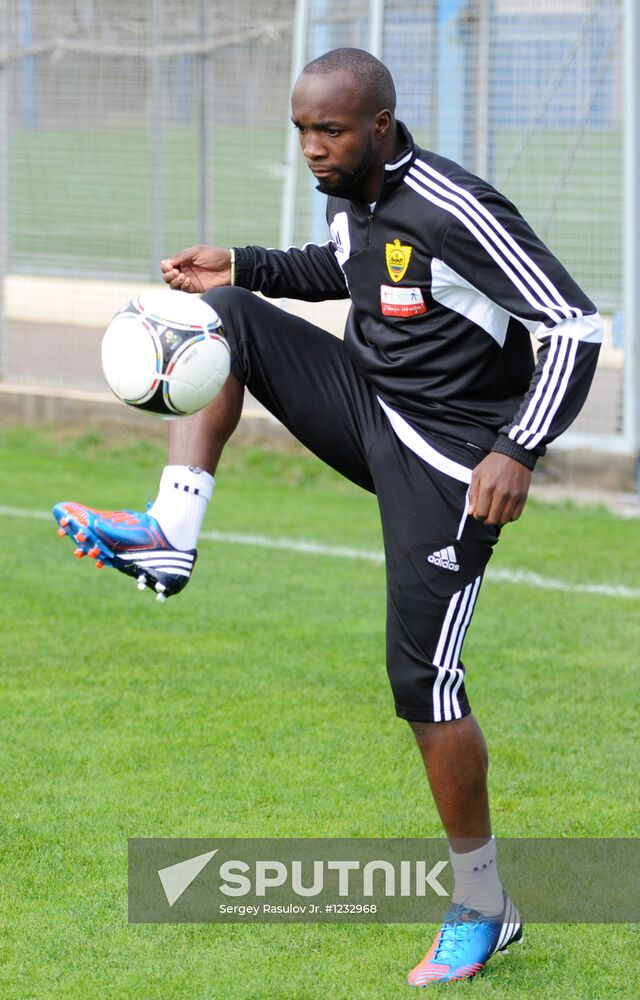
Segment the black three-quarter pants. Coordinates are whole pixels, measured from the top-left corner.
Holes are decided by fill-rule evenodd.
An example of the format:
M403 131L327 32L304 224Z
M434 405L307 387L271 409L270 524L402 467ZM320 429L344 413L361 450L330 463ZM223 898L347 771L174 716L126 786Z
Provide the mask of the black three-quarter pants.
M376 495L382 520L387 576L387 667L398 716L411 721L441 722L464 717L470 710L465 690L461 651L486 566L499 530L466 517L468 484L449 475L419 457L397 437L372 388L354 369L339 339L305 321L289 315L244 289L231 287L212 290L203 297L220 315L231 349L233 375L312 452L350 480Z

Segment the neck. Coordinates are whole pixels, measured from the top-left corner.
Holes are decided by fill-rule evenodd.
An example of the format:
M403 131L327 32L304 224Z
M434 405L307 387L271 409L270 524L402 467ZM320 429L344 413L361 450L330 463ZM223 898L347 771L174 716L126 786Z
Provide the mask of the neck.
M359 195L362 199L369 204L378 200L384 181L384 166L398 157L403 150L402 136L395 120L382 142L373 168L369 177L364 180Z
M403 141L401 132L395 119L389 131L391 133L389 136L389 148L385 155L385 162L389 162L397 158L403 150Z

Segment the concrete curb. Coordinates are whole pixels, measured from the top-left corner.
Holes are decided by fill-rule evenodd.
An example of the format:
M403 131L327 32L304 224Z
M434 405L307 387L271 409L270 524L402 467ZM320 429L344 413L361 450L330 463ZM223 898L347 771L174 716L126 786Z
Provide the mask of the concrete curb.
M98 426L108 424L115 425L151 438L166 437L168 422L123 405L109 392L91 391L26 384L0 382L0 423L5 426L72 425ZM236 436L292 444L295 440L288 430L258 403L247 400Z

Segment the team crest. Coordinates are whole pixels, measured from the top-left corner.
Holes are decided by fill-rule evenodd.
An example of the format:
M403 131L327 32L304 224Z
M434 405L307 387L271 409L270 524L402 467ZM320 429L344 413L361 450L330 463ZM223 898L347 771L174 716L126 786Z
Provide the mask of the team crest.
M407 245L401 245L400 240L396 239L391 243L385 244L386 254L386 261L389 274L391 278L394 282L399 282L404 276L407 270L412 254L412 247Z

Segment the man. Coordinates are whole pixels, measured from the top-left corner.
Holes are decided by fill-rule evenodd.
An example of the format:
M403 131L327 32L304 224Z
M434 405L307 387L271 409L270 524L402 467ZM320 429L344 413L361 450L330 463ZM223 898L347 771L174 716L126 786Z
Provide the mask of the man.
M233 352L231 375L220 397L208 408L171 426L169 457L156 501L146 514L104 513L71 502L57 505L54 515L81 548L167 596L185 586L196 556L196 542L220 453L240 418L244 385L317 456L378 497L383 529L388 580L387 659L396 712L412 726L450 846L454 880L453 904L429 952L408 976L411 986L472 977L493 954L521 938L520 916L499 883L489 817L486 744L465 695L461 652L484 572L501 527L521 516L533 467L548 443L568 426L584 402L596 364L602 327L595 308L504 197L456 164L415 146L406 128L394 118L395 92L390 74L377 59L358 49L337 49L306 65L292 92L292 120L319 191L326 194L331 242L286 250L193 247L161 263L165 282L173 288L201 294L220 315ZM314 301L351 296L352 306L343 342L304 321L288 316L247 290ZM530 332L541 345L534 365Z

